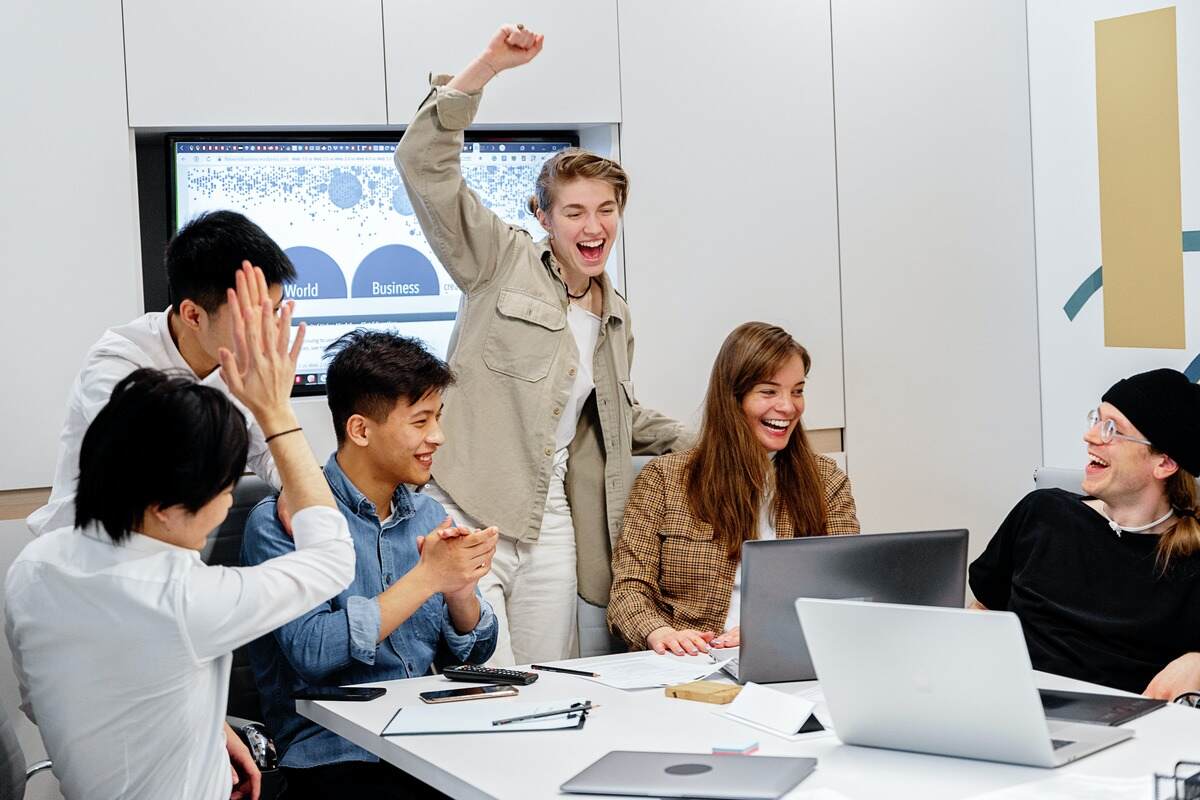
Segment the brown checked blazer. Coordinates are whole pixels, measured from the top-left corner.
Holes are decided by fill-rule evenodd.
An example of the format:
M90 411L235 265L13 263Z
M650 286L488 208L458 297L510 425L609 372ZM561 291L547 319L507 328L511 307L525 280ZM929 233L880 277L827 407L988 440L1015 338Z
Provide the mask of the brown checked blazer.
M714 540L713 527L694 516L685 491L686 469L694 454L694 449L657 458L644 467L632 487L613 558L614 580L608 612L609 626L635 649L646 649L646 635L660 627L723 632L738 563L729 558L722 542ZM829 527L822 535L858 534L860 530L849 480L831 458L818 455L818 470L824 489ZM780 508L775 526L777 538L793 538L797 535L787 511Z

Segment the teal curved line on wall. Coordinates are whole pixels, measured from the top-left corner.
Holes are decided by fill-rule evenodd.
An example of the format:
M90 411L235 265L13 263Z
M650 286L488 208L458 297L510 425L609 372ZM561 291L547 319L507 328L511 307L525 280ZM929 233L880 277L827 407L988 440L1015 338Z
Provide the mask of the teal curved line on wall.
M1195 358L1184 371L1184 373L1189 380L1194 383L1200 382L1200 354Z
M1088 276L1072 294L1064 306L1063 309L1069 321L1073 321L1079 312L1088 301L1102 286L1102 265ZM1200 252L1200 230L1182 232L1182 252Z
M1072 294L1063 308L1069 321L1073 321L1076 316L1089 299L1102 287L1102 265L1088 276Z

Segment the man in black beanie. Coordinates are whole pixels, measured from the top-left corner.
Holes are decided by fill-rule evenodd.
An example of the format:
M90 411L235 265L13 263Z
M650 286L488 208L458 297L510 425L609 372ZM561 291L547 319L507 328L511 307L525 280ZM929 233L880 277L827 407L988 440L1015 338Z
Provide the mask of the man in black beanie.
M1089 414L1085 441L1088 455L1081 495L1057 489L1032 491L1012 510L968 574L977 607L1013 611L1021 621L1034 668L1166 700L1186 691L1200 691L1200 524L1196 477L1200 472L1200 388L1177 370L1159 369L1120 380L1103 395L1100 406Z

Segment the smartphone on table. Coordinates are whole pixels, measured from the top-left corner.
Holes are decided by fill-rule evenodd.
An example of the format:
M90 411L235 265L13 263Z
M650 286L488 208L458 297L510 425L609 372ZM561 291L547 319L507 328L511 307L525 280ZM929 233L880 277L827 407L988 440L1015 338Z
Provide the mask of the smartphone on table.
M499 697L513 696L519 693L517 687L512 685L478 685L460 688L422 692L418 695L423 702L430 703L441 703Z
M330 686L326 687L307 687L292 693L292 699L317 700L350 701L364 702L372 700L385 694L387 689L383 687L351 687Z

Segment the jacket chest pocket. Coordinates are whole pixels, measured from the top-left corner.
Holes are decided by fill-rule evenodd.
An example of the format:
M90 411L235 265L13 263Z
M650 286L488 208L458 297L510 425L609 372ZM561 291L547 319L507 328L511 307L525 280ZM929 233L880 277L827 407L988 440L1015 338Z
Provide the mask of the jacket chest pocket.
M515 289L502 289L498 298L495 315L491 321L483 349L482 358L487 367L495 372L530 382L539 381L547 376L562 341L562 331L566 323L566 316L560 306Z
M620 406L622 414L622 422L624 430L630 432L631 437L633 426L632 422L633 414L633 407L636 402L632 380L620 380L621 391L619 392L620 398Z
M701 587L711 586L713 572L718 572L722 563L727 560L722 544L715 540L712 528L706 525L701 527L673 524L669 516L661 534L662 555L660 560L661 582L665 594L670 597L691 596L704 591Z

